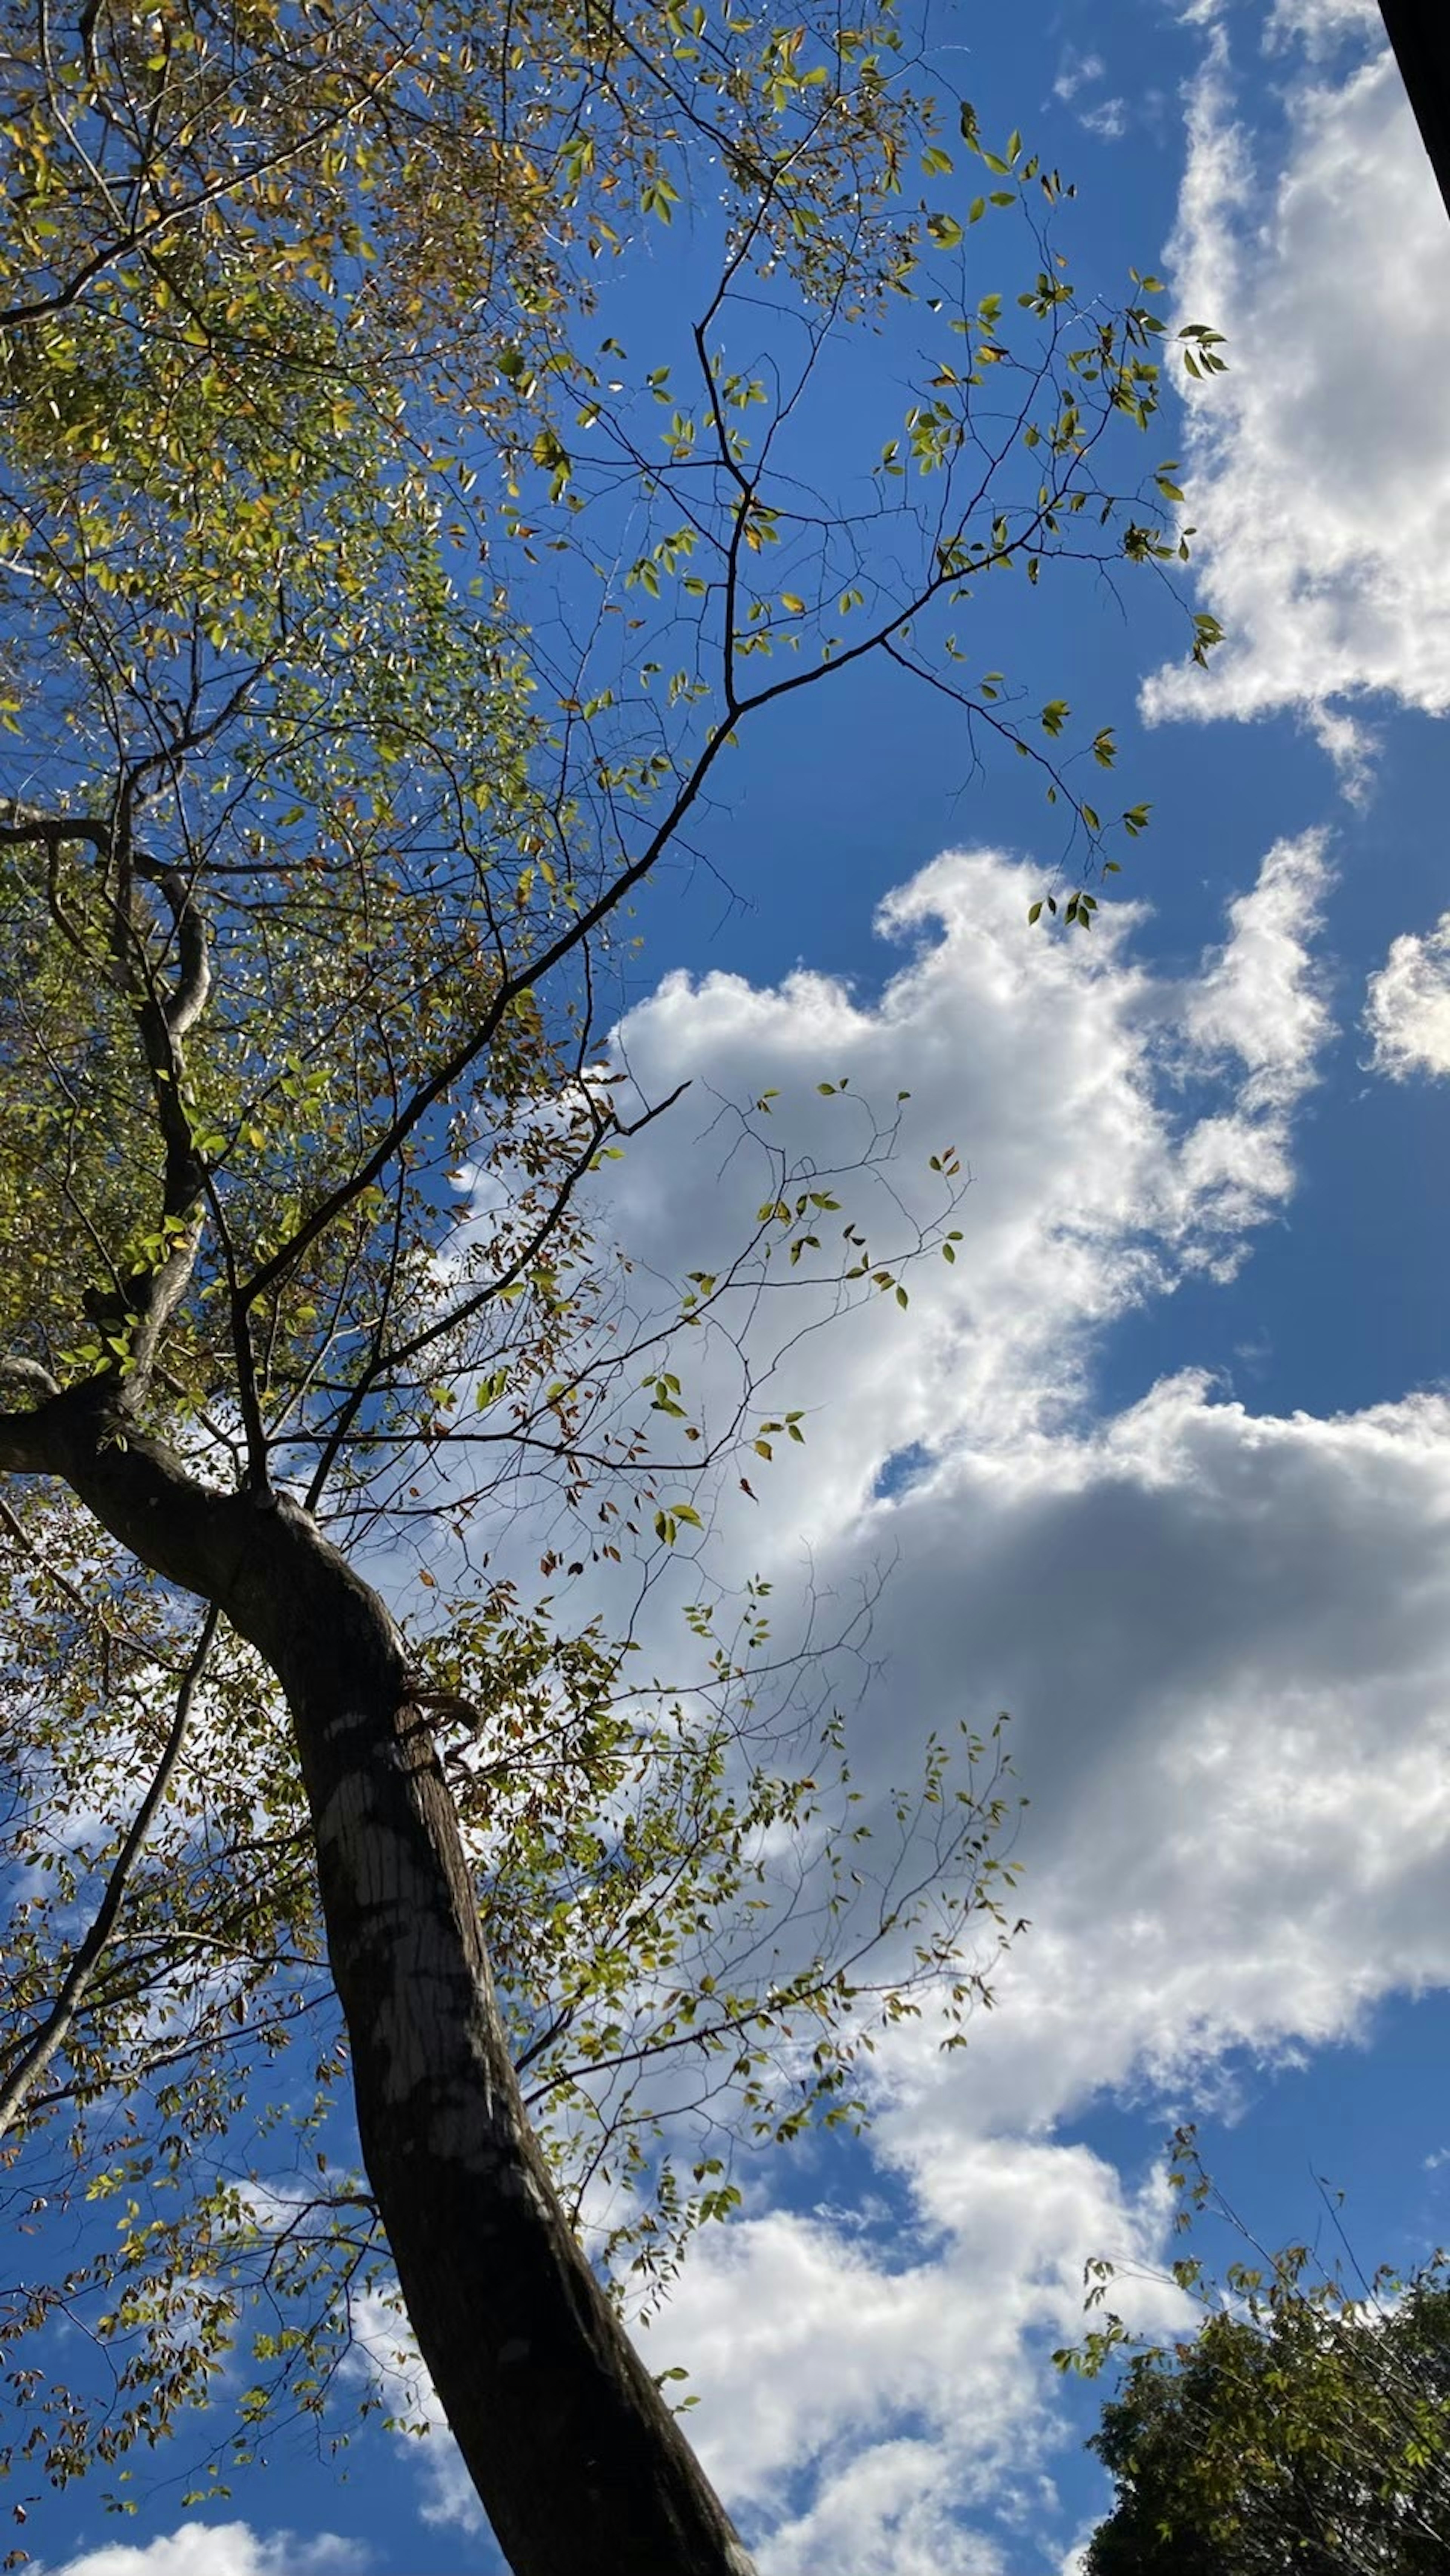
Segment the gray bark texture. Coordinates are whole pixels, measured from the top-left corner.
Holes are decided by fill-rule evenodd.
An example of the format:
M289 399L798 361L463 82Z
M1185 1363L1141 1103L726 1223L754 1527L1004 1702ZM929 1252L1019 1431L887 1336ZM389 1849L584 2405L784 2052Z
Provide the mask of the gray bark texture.
M216 1493L92 1386L0 1417L0 1470L59 1477L107 1530L155 1572L217 1605L278 1676L292 1715L313 1825L330 1960L348 2032L361 2146L415 2335L449 2423L514 2576L750 2576L750 2561L673 2416L606 2299L570 2228L525 2114L494 1995L475 1893L427 1717L411 1696L403 1644L383 1602L289 1497Z

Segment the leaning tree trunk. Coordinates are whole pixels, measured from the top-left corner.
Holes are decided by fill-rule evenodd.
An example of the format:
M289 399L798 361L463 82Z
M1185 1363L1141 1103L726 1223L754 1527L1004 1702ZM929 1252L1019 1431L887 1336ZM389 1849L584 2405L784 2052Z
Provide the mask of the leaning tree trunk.
M159 1574L218 1604L278 1675L292 1714L313 1824L331 1964L348 2028L361 2146L414 2332L446 2416L514 2576L750 2576L750 2559L577 2244L526 2119L493 1990L473 1889L429 1725L411 1696L402 1641L382 1602L289 1498L218 1494L200 1486L169 1447L103 1415L90 1389L0 1421L0 1467L59 1475L111 1533Z
M1445 0L1380 0L1382 18L1448 213L1450 210L1450 7Z

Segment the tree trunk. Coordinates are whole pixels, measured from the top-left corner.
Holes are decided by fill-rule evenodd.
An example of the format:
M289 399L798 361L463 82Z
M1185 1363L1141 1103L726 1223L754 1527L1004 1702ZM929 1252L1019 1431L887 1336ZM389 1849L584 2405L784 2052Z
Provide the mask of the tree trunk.
M1380 0L1381 14L1447 209L1450 213L1450 0Z
M0 1465L59 1474L106 1528L159 1574L216 1602L276 1672L291 1709L314 1830L330 1960L348 2029L361 2146L415 2334L448 2421L514 2576L750 2576L751 2563L665 2402L614 2314L570 2229L525 2114L496 2003L474 1893L428 1721L411 1701L402 1641L382 1602L291 1499L220 1495L198 1485L166 1445L101 1416L95 1404L66 1396L0 1423Z

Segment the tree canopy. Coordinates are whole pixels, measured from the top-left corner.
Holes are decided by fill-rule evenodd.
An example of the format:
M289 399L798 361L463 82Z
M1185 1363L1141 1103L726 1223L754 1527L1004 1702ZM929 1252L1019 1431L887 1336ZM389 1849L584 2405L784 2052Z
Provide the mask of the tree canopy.
M1301 2242L1271 2255L1251 2246L1215 2283L1197 2256L1175 2263L1173 2280L1201 2309L1198 2331L1169 2345L1136 2345L1112 2313L1078 2352L1058 2359L1094 2375L1111 2361L1127 2363L1090 2445L1114 2480L1114 2505L1087 2545L1084 2576L1200 2576L1428 2576L1445 2565L1450 2543L1450 2279L1442 2256L1402 2280L1387 2271L1352 2288ZM1188 2196L1187 2215L1209 2206L1238 2226L1201 2166L1190 2134L1179 2137L1174 2181ZM1101 2306L1114 2275L1097 2263L1092 2298Z
M1096 872L1146 812L1098 813L1069 755L1113 769L1112 728L1019 701L976 627L994 583L1174 566L1187 551L1174 465L1119 458L1160 400L1158 281L1080 303L1050 231L1065 183L954 97L938 103L892 14L768 24L738 8L459 10L89 3L74 24L7 6L0 265L0 709L9 745L0 844L3 1553L10 1610L0 1731L6 1882L0 2105L10 2186L51 2267L4 2302L13 2477L114 2474L208 2398L239 2337L256 2359L233 2452L290 2409L327 2410L363 2299L399 2298L510 2563L521 2571L736 2569L744 2555L618 2317L659 2290L693 2227L733 2206L728 2140L864 2114L861 2059L882 2021L934 2002L955 2038L1010 1922L1000 1743L929 1744L894 1808L891 1860L862 1851L844 1723L770 1634L766 1595L691 1597L679 1681L630 1666L634 1606L660 1561L699 1539L710 1473L805 1433L759 1386L762 1282L809 1297L813 1323L953 1252L961 1170L945 1139L907 1197L884 1185L900 1111L823 1091L840 1145L796 1169L774 1147L768 1097L738 1107L762 1179L756 1224L722 1266L648 1293L609 1239L607 1164L671 1104L635 1097L607 1045L636 894L763 713L875 656L940 691L971 749L1001 741L1035 771L1080 866L1060 915L1087 927ZM920 320L919 383L849 491L821 493L810 474L823 368L890 305ZM658 349L608 328L638 252L688 202L695 228ZM1021 289L976 291L978 227L1012 222ZM88 2380L49 2329L80 2314L106 2361ZM730 1399L693 1402L690 1355L727 1358ZM1212 374L1217 335L1191 325L1184 362ZM335 2144L346 2071L361 2155Z

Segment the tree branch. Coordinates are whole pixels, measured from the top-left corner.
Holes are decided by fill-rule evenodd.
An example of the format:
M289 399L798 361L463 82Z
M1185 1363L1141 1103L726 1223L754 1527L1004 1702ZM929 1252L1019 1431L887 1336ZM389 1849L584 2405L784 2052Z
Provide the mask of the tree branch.
M221 1615L214 1603L207 1608L196 1646L185 1670L162 1755L119 1850L91 1926L70 1961L53 2004L0 2085L0 2141L12 2128L28 2097L71 2031L114 1931L136 1862L155 1816L169 1791L184 1745L197 1690L211 1651Z

